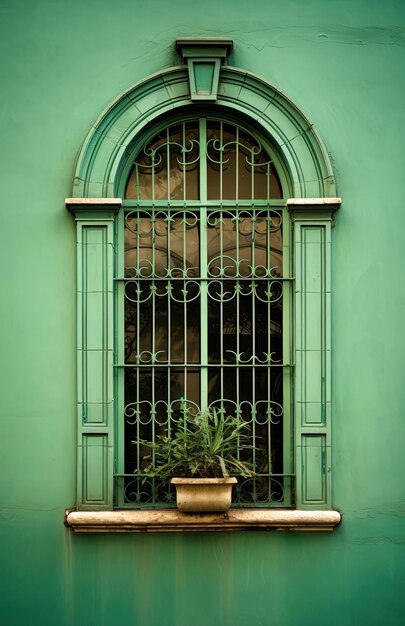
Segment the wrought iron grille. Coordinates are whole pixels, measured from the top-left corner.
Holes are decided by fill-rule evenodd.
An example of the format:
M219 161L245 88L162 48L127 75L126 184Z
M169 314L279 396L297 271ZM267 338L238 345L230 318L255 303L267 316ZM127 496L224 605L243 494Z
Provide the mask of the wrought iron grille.
M167 128L148 143L136 160L128 180L124 224L124 276L117 279L119 302L124 301L124 359L117 369L117 383L124 402L124 420L118 419L119 452L116 479L116 497L118 506L171 506L175 499L168 481L133 476L133 471L142 472L148 451L135 441L141 438L154 441L158 435L171 433L182 423L183 419L211 406L227 415L238 414L249 424L253 452L235 452L253 464L257 477L238 480L233 501L240 506L287 506L292 503L293 480L291 455L290 392L290 334L289 313L290 285L288 249L289 229L281 202L281 185L272 160L256 138L237 126L214 120L200 119Z

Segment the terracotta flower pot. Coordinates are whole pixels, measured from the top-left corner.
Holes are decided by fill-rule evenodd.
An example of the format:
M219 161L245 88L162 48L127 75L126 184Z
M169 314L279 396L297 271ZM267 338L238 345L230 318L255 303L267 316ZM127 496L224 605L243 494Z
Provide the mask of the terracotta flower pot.
M232 486L237 483L237 479L233 477L227 478L172 478L170 482L176 486L176 500L179 511L185 513L194 513L225 512L229 510L231 504Z

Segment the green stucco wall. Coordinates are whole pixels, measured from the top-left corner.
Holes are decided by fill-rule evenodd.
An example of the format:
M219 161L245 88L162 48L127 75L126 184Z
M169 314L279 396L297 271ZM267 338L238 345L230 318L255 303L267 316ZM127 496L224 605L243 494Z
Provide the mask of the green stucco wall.
M0 8L1 48L1 285L1 455L0 492L1 574L0 623L5 626L128 626L247 626L402 625L405 621L405 493L404 486L405 396L404 263L405 259L404 188L405 4L400 0L305 0L223 0L151 2L84 0L3 0ZM75 228L63 200L70 195L75 161L81 142L101 111L122 91L151 73L178 63L173 44L176 37L188 35L227 36L235 40L230 63L261 75L297 102L316 126L332 157L343 203L333 235L333 435L334 505L344 513L343 525L332 534L268 533L79 536L63 527L63 511L75 501Z

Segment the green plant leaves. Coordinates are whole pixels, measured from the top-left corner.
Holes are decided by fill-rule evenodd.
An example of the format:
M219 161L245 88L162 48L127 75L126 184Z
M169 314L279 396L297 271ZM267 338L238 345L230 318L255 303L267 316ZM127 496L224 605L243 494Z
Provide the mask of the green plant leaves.
M178 421L177 428L170 438L166 435L158 436L156 443L140 439L132 442L150 448L151 453L144 456L143 460L155 459L145 469L135 471L136 475L142 476L144 480L150 477L168 478L173 476L180 477L226 477L230 475L255 476L252 465L249 461L241 461L240 454L254 451L249 434L250 426L239 416L224 416L223 412L212 409L198 414L192 418L185 415L183 419Z

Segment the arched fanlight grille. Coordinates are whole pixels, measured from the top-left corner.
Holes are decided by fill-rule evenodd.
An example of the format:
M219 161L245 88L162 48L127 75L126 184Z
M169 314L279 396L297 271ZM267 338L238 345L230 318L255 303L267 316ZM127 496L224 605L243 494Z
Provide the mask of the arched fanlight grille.
M158 201L162 200L173 201L200 200L203 193L208 200L268 200L282 197L281 184L272 159L263 147L258 139L237 125L216 120L206 119L202 128L201 120L185 122L169 126L148 142L136 158L127 183L125 198L130 199Z

